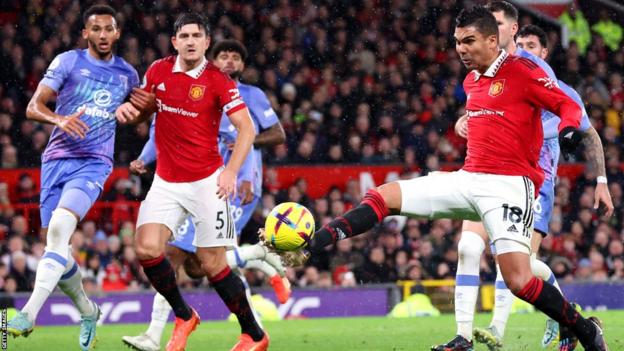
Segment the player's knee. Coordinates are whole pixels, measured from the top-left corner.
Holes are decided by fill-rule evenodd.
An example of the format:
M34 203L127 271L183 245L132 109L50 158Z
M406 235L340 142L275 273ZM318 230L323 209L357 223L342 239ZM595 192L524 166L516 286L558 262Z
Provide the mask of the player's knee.
M402 204L401 190L398 182L392 182L385 184L378 187L376 189L382 197L385 203L387 208L393 213L400 212Z
M514 295L518 295L519 292L523 290L527 283L531 280L532 276L529 271L529 274L512 274L503 278L507 287Z
M479 260L485 248L485 244L479 235L475 233L471 232L462 232L460 240L458 244L458 254L460 260L475 259Z
M48 249L54 251L60 251L66 249L70 239L77 225L77 218L72 212L62 208L59 208L54 211L47 230L46 239Z
M137 236L137 240L135 242L135 249L138 260L144 260L153 259L158 257L164 253L164 249L156 242L152 240L140 240L140 236Z

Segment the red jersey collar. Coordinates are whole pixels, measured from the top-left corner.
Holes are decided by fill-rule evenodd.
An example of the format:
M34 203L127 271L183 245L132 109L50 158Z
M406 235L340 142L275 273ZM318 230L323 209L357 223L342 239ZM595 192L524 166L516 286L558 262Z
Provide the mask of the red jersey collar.
M193 78L196 79L202 74L208 63L208 60L204 57L202 57L202 62L196 67L188 71L183 71L181 67L180 60L180 55L176 56L176 60L172 70L173 73L184 73Z
M477 81L481 76L490 77L490 78L494 77L502 65L502 64L509 55L504 49L501 49L501 51L499 55L496 59L483 74L480 74L478 71L474 70L475 76L474 81Z

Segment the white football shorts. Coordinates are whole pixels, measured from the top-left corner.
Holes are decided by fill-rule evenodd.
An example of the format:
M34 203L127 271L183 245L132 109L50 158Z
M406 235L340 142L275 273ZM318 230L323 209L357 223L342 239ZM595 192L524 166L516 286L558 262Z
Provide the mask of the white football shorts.
M434 172L427 176L398 181L401 189L402 199L401 213L406 216L421 217L432 219L446 218L479 221L483 223L491 241L495 246L498 255L510 252L521 252L530 253L530 244L533 231L533 217L534 185L528 177L474 173L461 170L454 172Z
M177 229L186 219L190 215L195 226L195 237L192 244L197 247L232 247L236 245L236 233L228 202L229 201L217 198L217 179L223 167L206 178L194 182L178 183L168 182L156 175L149 191L145 199L141 204L137 221L137 227L149 223L158 223L166 225L171 231L175 237L178 233Z

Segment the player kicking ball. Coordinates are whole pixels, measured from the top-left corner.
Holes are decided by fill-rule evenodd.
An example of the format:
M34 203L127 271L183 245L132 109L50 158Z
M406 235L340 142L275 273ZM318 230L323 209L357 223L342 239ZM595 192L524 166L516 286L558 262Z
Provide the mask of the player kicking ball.
M96 324L100 314L100 308L86 296L82 284L82 277L68 245L78 223L87 213L102 191L102 187L112 170L116 122L114 116L115 109L124 101L132 88L137 86L139 80L136 71L120 57L113 55L112 50L120 35L115 18L115 11L108 6L96 5L87 9L83 15L84 27L82 37L89 43L86 50L73 50L62 53L53 60L28 105L26 113L29 119L55 126L42 157L40 207L42 235L47 240L45 252L37 268L34 288L27 303L7 325L7 331L14 336L28 336L33 330L36 318L44 303L57 285L71 298L81 315L79 345L82 350L88 350L93 346L96 335ZM46 105L56 96L56 108L53 113Z
M211 40L204 16L190 12L179 16L174 25L172 43L178 54L154 62L146 72L143 90L134 91L129 102L122 105L116 110L116 118L123 123L144 121L156 111L154 135L158 160L154 182L139 210L135 243L137 256L148 278L154 287L168 302L176 317L173 333L166 347L168 351L184 350L189 336L200 323L198 313L185 302L176 283L175 271L164 253L170 237L177 234L176 230L190 214L195 228L193 243L202 270L227 307L237 318L241 327L240 341L234 346L234 350L267 350L269 342L269 336L261 327L251 307L243 282L227 265L225 248L236 247L236 235L229 205L230 198L236 195L237 175L252 145L255 135L253 123L234 81L207 60L205 54ZM238 131L229 162L224 166L218 150L218 129L222 114L226 115Z
M457 336L445 344L436 346L435 350L466 350L473 347L472 336L478 342L486 344L490 350L502 349L502 342L514 297L505 284L498 266L495 287L494 312L490 326L486 328L472 328L480 281L479 274L479 263L488 239L487 231L480 222L464 221L460 240L458 244L459 257L455 293L455 312L457 328ZM539 165L545 173L545 180L533 207L536 234L532 235L531 244L531 267L533 274L555 287L561 292L554 275L548 266L536 257L543 237L547 234L554 201L554 189L560 150L557 132L560 118L549 111L542 110L541 117L544 134L544 141L540 153ZM504 1L492 1L486 6L497 20L499 31L499 46L511 54L529 59L544 69L554 81L556 78L550 67L544 60L547 56L546 41L546 34L534 26L523 30L517 35L518 48L514 40L518 31L518 13L514 6ZM560 89L578 104L583 113L579 129L583 132L586 149L593 156L588 159L590 167L602 175L606 175L602 144L596 131L591 126L580 96L572 88L559 81ZM607 216L613 212L613 206L606 183L597 185L595 194L596 204L603 203L607 209ZM543 348L548 345L559 335L559 324L549 318L542 342ZM573 350L576 343L572 335L564 330L561 342L562 350L568 351ZM466 137L467 119L464 115L457 122L456 131L461 137ZM536 39L538 35L544 43L543 47ZM492 248L493 254L497 252Z
M285 134L280 123L265 94L259 88L237 82L243 70L247 52L243 45L234 40L225 40L216 44L212 51L213 63L236 81L242 98L248 108L253 119L257 134L254 141L255 146L247 157L238 175L238 195L229 206L235 223L237 238L250 219L261 196L262 186L262 175L261 150L257 147L276 145L284 142ZM260 270L265 273L280 303L286 303L290 296L290 286L280 259L276 254L267 251L265 246L258 244L250 246L236 247L226 252L227 262L231 269L237 271L241 268L252 268ZM192 244L196 229L189 217L178 229L176 237L167 248L167 257L177 273L179 267L184 267L188 276L203 278L203 273L192 256L197 249ZM152 318L147 331L137 336L122 336L123 343L136 349L146 351L159 350L161 337L169 316L171 308L165 299L160 294L156 294L153 303ZM144 147L139 158L131 163L130 170L136 174L146 173L145 165L156 161L156 152L154 142L154 119L150 128L150 138ZM236 128L230 123L228 118L223 116L219 130L220 152L226 163L231 158L231 147L237 135Z
M595 317L585 318L551 285L534 276L531 270L530 260L533 225L532 204L545 176L538 163L543 138L540 113L542 108L552 111L562 118L558 128L560 144L564 152L575 149L581 138L579 129L582 111L574 101L564 94L540 67L528 59L510 55L499 46L497 21L483 5L461 11L456 20L455 34L456 49L464 65L471 71L464 80L464 88L467 94L468 132L467 156L464 167L457 172L441 173L388 183L369 191L358 206L335 219L315 233L306 249L312 254L323 251L328 244L369 231L386 216L392 214L432 219L446 218L482 221L496 250L501 273L506 286L516 296L530 303L576 335L587 351L608 351L599 322ZM300 258L307 255L301 254L284 258Z

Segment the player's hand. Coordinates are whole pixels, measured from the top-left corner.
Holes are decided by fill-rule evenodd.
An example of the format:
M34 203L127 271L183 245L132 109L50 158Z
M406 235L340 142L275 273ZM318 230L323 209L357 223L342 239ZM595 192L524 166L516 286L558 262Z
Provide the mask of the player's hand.
M129 99L133 106L139 110L145 112L149 112L149 114L156 112L157 108L156 100L156 96L154 92L154 88L152 86L152 92L148 92L140 88L133 88L132 92Z
M245 205L251 203L253 199L254 196L252 184L250 181L242 181L239 187L238 191L238 195L241 200L241 205Z
M89 129L88 125L83 121L79 118L84 114L85 110L84 108L68 116L59 116L59 117L55 125L64 132L75 138L79 138L84 139Z
M604 216L609 217L613 215L614 211L614 207L609 191L607 183L597 183L595 189L595 193L594 210L598 210L601 203L604 205Z
M135 108L131 102L127 102L120 105L115 112L115 117L119 123L126 124L134 122L140 115L140 111L136 108Z
M467 138L468 128L468 115L464 113L457 121L454 128L455 128L455 133L459 136L463 138Z
M137 160L132 161L129 168L130 172L137 175L141 175L147 172L144 161L142 160L137 159Z
M230 198L236 196L236 187L237 177L236 173L230 170L230 169L226 167L219 175L217 179L217 185L218 189L216 194L218 195L219 199L223 199Z

